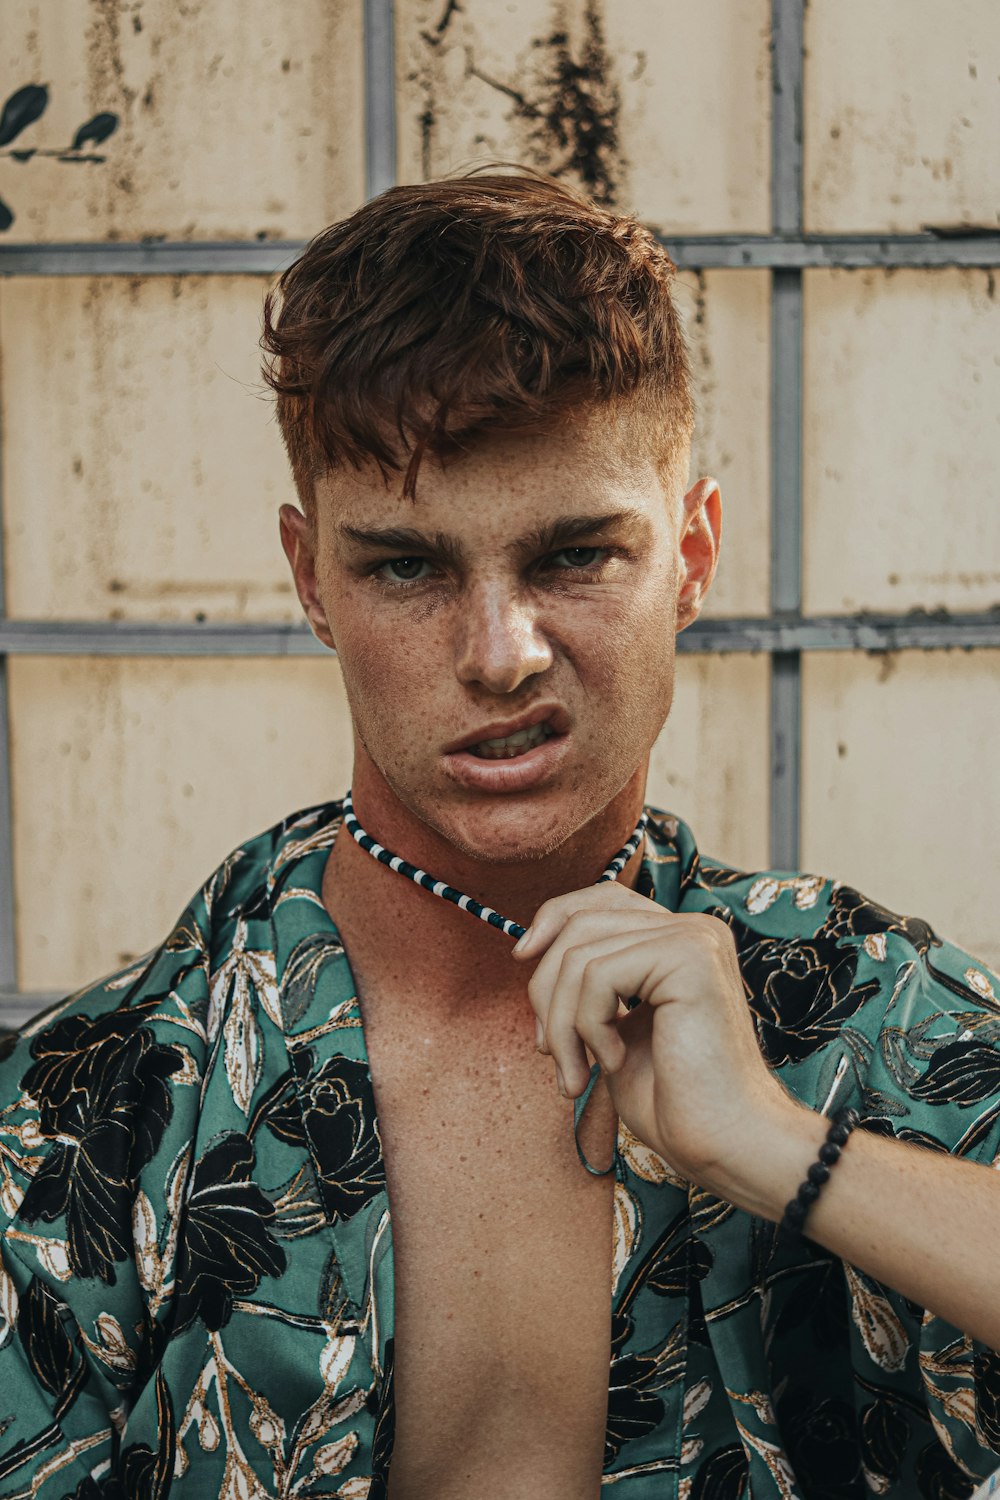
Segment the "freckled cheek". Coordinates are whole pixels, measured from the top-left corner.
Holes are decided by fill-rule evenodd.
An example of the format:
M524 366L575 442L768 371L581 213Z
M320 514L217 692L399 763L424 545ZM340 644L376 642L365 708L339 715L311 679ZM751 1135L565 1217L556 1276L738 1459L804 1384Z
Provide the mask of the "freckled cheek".
M384 747L395 742L413 743L414 734L423 724L440 728L441 716L439 699L446 681L440 669L440 646L424 628L411 637L404 629L393 623L366 621L360 613L351 618L351 628L337 634L338 653L352 714L367 741L375 734Z
M601 694L611 700L627 696L628 700L657 698L668 692L673 674L674 644L673 617L670 600L659 594L651 597L644 593L625 596L600 612L577 623L577 629L565 638L565 649L587 691Z

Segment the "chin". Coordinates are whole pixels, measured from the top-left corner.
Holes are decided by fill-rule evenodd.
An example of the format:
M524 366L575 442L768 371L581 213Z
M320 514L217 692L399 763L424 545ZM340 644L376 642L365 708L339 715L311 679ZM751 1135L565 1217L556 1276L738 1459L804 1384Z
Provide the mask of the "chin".
M546 858L555 853L611 801L617 789L592 788L589 794L579 789L563 790L535 799L491 799L449 806L445 799L435 803L423 817L430 827L463 855L493 865L528 863Z

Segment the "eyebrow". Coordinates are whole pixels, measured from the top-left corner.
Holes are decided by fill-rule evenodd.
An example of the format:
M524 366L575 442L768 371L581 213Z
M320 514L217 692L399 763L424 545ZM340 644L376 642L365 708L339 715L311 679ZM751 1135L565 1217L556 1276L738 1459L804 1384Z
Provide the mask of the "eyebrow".
M626 509L620 511L562 516L515 539L509 545L508 550L521 555L557 550L580 536L601 536L613 530L635 531L648 526L647 518L640 510ZM343 538L359 546L423 555L430 554L441 558L454 565L462 561L463 549L454 538L443 532L427 533L410 527L361 528L342 523L337 529Z

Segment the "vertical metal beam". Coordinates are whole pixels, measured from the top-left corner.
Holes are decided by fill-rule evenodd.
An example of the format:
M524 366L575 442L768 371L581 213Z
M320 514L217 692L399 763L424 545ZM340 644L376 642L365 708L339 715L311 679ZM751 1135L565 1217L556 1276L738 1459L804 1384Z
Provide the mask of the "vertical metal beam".
M7 657L0 653L0 988L14 989L16 982L17 962L15 944L15 905L13 859L13 823L10 768L10 727L9 723ZM5 521L2 481L0 477L0 623L5 618L5 587L4 554ZM3 429L0 425L0 458L2 458ZM2 379L3 368L0 362L0 383Z
M366 191L369 199L396 183L396 140L394 10L393 0L364 0L365 133L366 155Z
M802 271L797 269L777 269L772 272L771 336L771 610L778 617L801 613ZM802 106L805 0L772 0L772 232L800 235L803 221ZM775 652L771 662L771 750L770 861L773 868L796 869L800 859L801 753L801 654L797 652Z

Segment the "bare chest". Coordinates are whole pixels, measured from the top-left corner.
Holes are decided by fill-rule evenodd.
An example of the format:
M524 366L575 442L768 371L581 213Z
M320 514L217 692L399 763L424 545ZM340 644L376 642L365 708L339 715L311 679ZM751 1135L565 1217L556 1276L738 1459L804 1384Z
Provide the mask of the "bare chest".
M598 1491L609 1388L612 1179L590 1177L578 1162L572 1136L573 1106L556 1092L550 1061L535 1052L532 1019L526 1006L488 1024L423 1022L370 994L363 997L367 1040L387 1170L395 1263L396 1430L391 1495L396 1500L433 1494L440 1499L480 1492L523 1500L577 1500ZM591 1159L604 1164L612 1155L616 1120L603 1090L588 1107L584 1141Z

